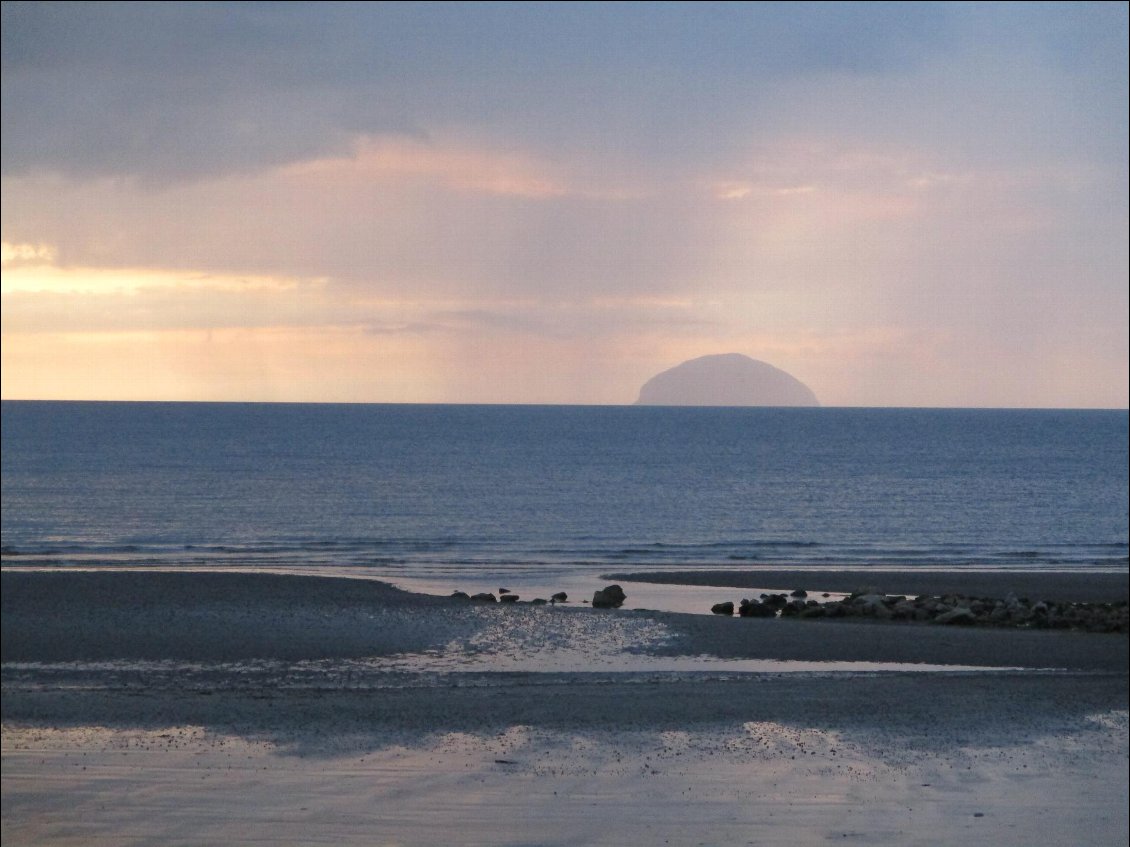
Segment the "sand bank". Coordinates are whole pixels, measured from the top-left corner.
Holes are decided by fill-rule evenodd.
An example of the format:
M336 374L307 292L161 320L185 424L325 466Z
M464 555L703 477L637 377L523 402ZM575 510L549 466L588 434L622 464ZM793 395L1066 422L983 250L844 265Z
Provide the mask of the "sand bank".
M276 843L421 844L861 843L1124 843L1127 833L1127 638L1120 636L731 619L579 608L472 606L351 580L242 574L3 573L3 837L6 844ZM695 672L620 672L617 656L669 654L951 661L980 665L1070 668L1074 670L961 673L739 673L714 662ZM518 654L545 658L541 672L447 672L427 661ZM558 650L590 657L586 673L553 671ZM404 656L422 662L405 671Z

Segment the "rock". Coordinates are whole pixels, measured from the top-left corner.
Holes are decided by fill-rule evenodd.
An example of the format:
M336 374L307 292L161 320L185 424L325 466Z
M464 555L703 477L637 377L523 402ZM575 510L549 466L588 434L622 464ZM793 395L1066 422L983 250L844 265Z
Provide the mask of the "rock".
M789 596L796 598L807 598L807 591L798 588L792 591Z
M851 601L852 613L864 616L873 617L880 619L890 619L894 614L887 604L885 595L873 593L854 597Z
M536 598L531 600L529 604L539 606L548 604L549 600L548 602L545 598Z
M976 623L977 618L974 612L969 608L959 606L941 614L934 618L934 622L939 624L954 625L967 625Z
M995 624L1005 624L1010 618L1011 614L1007 608L1003 606L994 609L989 615L989 621Z
M852 604L859 606L870 606L885 605L885 595L874 593L869 593L852 598Z
M620 606L626 601L626 596L621 586L617 584L613 584L595 592L592 601L593 608L615 608Z
M509 592L504 594L499 598L501 602L506 603L516 603L519 599L519 595Z
M883 620L890 620L893 616L893 611L885 605L879 605L872 608L872 614L876 619Z
M493 593L483 592L481 593L477 593L471 596L470 600L478 602L486 602L493 603L497 601Z
M891 609L887 604L885 598L877 595L869 595L864 602L857 604L863 615L883 620L892 618L894 614Z
M714 604L711 608L711 613L718 615L732 616L734 612L734 604L730 601Z
M744 617L775 617L777 610L773 607L755 600L742 599L738 612L739 616Z
M919 596L912 599L901 595L884 595L871 589L854 593L844 600L823 604L819 613L813 601L789 600L783 595L761 595L765 602L743 600L738 614L744 618L773 613L779 607L783 616L816 617L867 617L912 622L934 622L944 625L968 625L1072 630L1089 632L1126 633L1130 630L1130 605L1125 601L1111 604L1080 602L1076 603L1044 601L1035 603L1010 593L1003 600L956 594L941 596Z
M499 588L497 592L501 595L506 595L511 593L510 589L504 588Z
M804 601L798 599L787 603L780 609L782 616L795 616L806 609Z
M913 603L909 602L905 598L900 601L895 603L891 609L892 617L897 620L910 620L915 618L917 610Z
M550 599L552 603L564 603L568 601L568 596L566 592L562 591L553 594Z
M470 599L470 596L466 592L459 590L455 590L451 595L452 598L459 599Z

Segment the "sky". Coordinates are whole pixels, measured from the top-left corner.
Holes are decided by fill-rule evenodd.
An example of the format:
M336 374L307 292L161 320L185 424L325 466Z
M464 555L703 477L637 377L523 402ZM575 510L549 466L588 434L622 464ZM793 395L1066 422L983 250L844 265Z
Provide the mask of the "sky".
M2 9L2 395L9 399L631 404L648 377L698 355L737 352L771 363L805 382L826 406L1128 407L1128 6L1124 3L1008 3L90 4L4 2Z

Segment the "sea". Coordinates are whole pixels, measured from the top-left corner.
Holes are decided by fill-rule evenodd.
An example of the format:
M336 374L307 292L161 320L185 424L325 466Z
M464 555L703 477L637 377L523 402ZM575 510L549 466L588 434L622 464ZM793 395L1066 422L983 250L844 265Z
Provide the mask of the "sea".
M1126 410L739 408L4 401L2 405L2 553L3 567L262 570L376 577L410 588L438 593L510 584L546 587L598 580L606 573L680 569L1039 569L1126 572L1128 563L1128 414Z

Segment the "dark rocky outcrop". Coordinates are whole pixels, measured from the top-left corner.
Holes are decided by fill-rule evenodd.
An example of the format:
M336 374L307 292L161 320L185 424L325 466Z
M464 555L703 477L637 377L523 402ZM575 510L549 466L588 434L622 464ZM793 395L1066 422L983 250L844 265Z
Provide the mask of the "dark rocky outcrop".
M488 592L475 593L470 598L470 600L478 602L486 602L493 603L497 602L495 595Z
M566 592L562 591L552 594L550 600L554 603L564 603L568 601L568 596Z
M711 609L712 613L717 615L732 616L734 613L734 605L732 601L725 602L714 604Z
M761 601L742 599L737 614L742 617L797 617L805 619L824 618L849 618L928 623L946 626L985 626L1075 630L1100 633L1130 633L1130 607L1126 601L1111 603L1033 601L1010 594L1001 599L952 594L909 598L903 595L888 595L869 589L849 595L842 600L821 603L813 599L790 598L784 594L761 594ZM717 611L723 604L717 604L711 611Z

